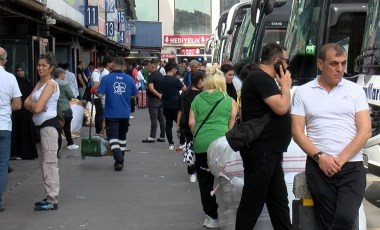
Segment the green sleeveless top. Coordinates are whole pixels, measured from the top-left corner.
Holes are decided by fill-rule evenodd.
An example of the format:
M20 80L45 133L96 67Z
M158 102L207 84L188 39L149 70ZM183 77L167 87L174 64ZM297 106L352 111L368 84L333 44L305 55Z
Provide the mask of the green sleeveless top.
M203 126L202 126L194 140L194 153L202 153L206 152L210 144L215 140L220 137L225 135L228 130L228 126L230 118L232 107L232 98L218 90L214 90L213 92L205 91L196 96L191 105L191 109L193 110L195 117L196 122L195 126L194 135L197 130L210 111L217 101L224 97L224 98L217 106Z

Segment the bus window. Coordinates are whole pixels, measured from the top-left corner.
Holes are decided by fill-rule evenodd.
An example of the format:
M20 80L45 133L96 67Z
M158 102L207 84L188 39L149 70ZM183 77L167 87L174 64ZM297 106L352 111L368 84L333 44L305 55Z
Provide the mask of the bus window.
M328 37L328 42L338 43L346 48L347 56L347 67L346 73L349 75L355 75L354 69L355 65L355 60L360 54L365 25L366 16L366 12L350 12L341 14L336 24L329 28Z

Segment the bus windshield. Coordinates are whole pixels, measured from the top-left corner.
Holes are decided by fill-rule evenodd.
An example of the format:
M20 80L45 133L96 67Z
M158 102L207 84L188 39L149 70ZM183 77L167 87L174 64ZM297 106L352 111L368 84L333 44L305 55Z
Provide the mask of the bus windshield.
M369 74L376 74L376 75L380 74L380 14L380 2L377 0L373 0L369 2L368 13L367 19L364 32L364 38L362 46L363 69L359 72Z
M252 51L251 47L255 44L251 44L254 42L253 35L256 28L250 21L251 15L250 11L246 11L248 12L246 13L239 31L232 57L232 61L233 63L237 63L243 60L247 60L248 63L250 61L249 57L251 56L250 52Z
M289 55L293 82L298 85L309 81L315 77L317 73L316 64L316 47L318 32L318 24L321 19L321 0L312 0L310 1L294 1L285 42L285 47L287 48Z
M364 50L368 48L380 48L380 1L372 0L368 8L368 13L367 20L364 33L364 37L369 39L364 39L362 48Z

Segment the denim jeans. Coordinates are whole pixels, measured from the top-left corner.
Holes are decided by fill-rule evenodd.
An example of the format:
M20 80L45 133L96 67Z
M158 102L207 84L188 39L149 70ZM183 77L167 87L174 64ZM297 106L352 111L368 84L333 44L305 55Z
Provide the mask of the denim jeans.
M8 165L10 157L11 141L11 131L5 130L0 130L0 207L2 207L2 196L6 189L7 184L8 172Z

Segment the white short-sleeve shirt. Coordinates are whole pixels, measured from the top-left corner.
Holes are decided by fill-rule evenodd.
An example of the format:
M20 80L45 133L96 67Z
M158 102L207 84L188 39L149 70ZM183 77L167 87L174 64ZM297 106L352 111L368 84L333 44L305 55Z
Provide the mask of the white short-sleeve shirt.
M329 93L320 86L316 79L296 89L293 97L291 109L291 114L296 115L305 116L306 134L311 141L319 150L332 156L336 156L350 143L357 133L357 129L355 120L355 116L358 111L369 110L369 108L363 88L354 83L344 79ZM349 162L362 161L362 151L359 151Z
M3 66L0 66L0 130L6 130L10 131L12 130L12 126L11 113L12 115L11 102L12 98L21 97L22 95L19 88L17 81L14 75L6 71L5 70Z
M101 77L101 72L100 74L99 70L95 69L94 70L91 75L92 81L94 82L98 82L100 85ZM95 99L98 98L95 94L94 97Z

